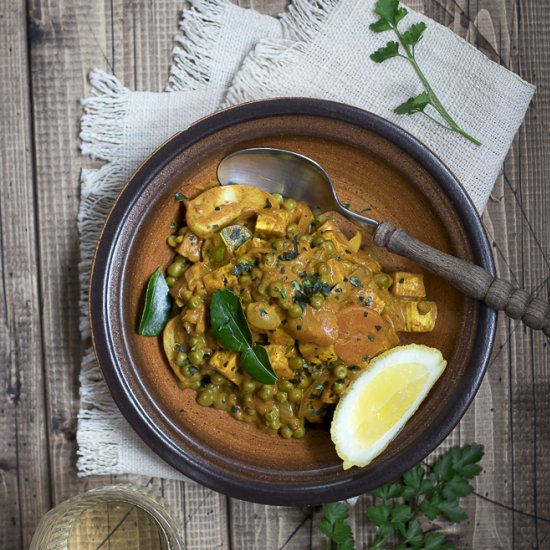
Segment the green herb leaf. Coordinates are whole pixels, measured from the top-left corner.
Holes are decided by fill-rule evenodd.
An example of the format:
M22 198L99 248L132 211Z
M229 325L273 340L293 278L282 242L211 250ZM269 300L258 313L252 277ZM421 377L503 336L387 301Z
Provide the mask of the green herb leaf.
M212 330L217 340L227 349L235 351L243 352L251 347L252 343L252 335L242 308L240 298L230 291L218 289L213 293L211 303L210 310Z
M405 102L401 104L394 109L394 112L398 114L408 114L410 115L419 112L423 112L426 106L431 103L430 99L426 92L423 92L418 95L410 98Z
M420 522L417 520L412 520L408 525L406 530L403 535L408 543L414 546L419 546L422 542L422 530Z
M445 543L445 536L441 533L435 532L431 532L426 535L424 539L424 543L423 550L440 550L441 545Z
M395 57L399 55L399 44L394 41L390 41L385 46L380 48L370 55L370 57L373 61L377 63L381 63L391 58Z
M369 29L376 33L378 33L383 32L391 29L391 26L386 19L380 19L374 23L370 24Z
M395 17L399 8L399 0L378 0L375 7L375 12L380 18L385 20L392 24L396 23Z
M349 516L349 509L348 505L343 502L336 502L323 505L323 511L324 515L330 523L334 523L338 521L346 520Z
M451 521L455 523L458 523L464 520L468 517L466 513L461 509L456 500L444 500L437 505L440 512Z
M373 495L386 501L391 498L397 497L401 495L404 489L403 485L397 481L393 481L373 491Z
M391 515L391 523L400 523L410 521L412 514L412 510L410 506L403 504L397 504L393 509Z
M386 505L380 505L376 506L368 507L367 513L369 517L376 525L380 526L385 523L389 520L391 510L390 506Z
M454 474L452 464L452 459L450 454L446 453L439 458L435 465L433 469L434 475L438 482L448 481L452 478Z
M422 38L423 34L427 27L424 22L420 22L411 25L408 30L403 33L402 38L403 42L407 45L412 46L416 45Z
M267 351L263 346L258 344L243 351L240 357L240 364L252 377L264 384L276 384L277 378L271 366L269 356Z
M161 333L169 319L172 306L172 301L167 283L160 268L158 268L152 275L149 280L147 286L144 306L141 319L138 330L139 334L145 336L157 336Z
M439 511L436 505L432 504L428 499L426 499L421 502L420 507L422 511L427 518L433 521L439 514Z
M460 497L465 497L473 492L473 487L469 484L467 480L459 477L455 475L450 481L446 483L442 489L442 494L444 498L448 500L452 500L456 499Z

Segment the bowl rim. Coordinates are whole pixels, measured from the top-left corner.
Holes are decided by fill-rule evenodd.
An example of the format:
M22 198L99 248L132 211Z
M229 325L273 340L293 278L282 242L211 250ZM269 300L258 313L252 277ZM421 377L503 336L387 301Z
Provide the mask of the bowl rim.
M239 499L271 505L312 505L339 500L367 492L393 479L413 467L437 447L460 421L478 390L488 366L496 331L497 312L483 304L479 304L479 326L486 329L476 336L470 361L478 363L468 384L463 378L459 382L462 396L446 415L442 424L418 441L406 459L399 455L379 466L375 483L371 480L363 483L355 477L331 482L290 483L276 486L268 481L256 479L243 483L243 478L212 470L175 445L149 417L143 406L135 397L118 362L111 335L107 304L109 275L122 221L127 217L140 193L177 155L205 137L236 124L276 116L312 116L337 120L377 134L398 147L412 157L439 183L461 217L476 263L495 276L494 260L486 232L478 213L460 181L435 153L411 134L388 120L354 106L320 99L291 97L254 101L227 108L205 117L168 139L147 157L129 178L119 193L103 225L92 262L89 285L89 318L93 345L96 357L115 403L133 429L157 455L186 476L214 490Z

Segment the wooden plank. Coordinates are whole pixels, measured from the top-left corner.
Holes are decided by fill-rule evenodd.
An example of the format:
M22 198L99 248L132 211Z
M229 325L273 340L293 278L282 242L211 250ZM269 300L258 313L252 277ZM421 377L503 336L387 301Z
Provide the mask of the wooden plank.
M0 134L0 267L2 275L0 289L0 437L2 443L0 450L0 548L28 548L30 536L39 518L49 508L49 480L41 348L40 298L38 286L36 231L34 212L31 118L25 5L17 4L0 10L0 93L3 99L0 109L3 130Z
M82 162L78 148L80 107L79 98L85 95L87 69L102 64L108 57L106 38L110 33L110 2L81 2L32 0L29 4L29 24L35 154L37 210L43 314L44 354L48 413L49 447L52 488L52 502L56 504L86 488L105 483L105 480L78 479L76 475L76 416L79 402L78 379L81 351L78 304L79 296L78 264L79 256L76 222L79 194L79 173Z

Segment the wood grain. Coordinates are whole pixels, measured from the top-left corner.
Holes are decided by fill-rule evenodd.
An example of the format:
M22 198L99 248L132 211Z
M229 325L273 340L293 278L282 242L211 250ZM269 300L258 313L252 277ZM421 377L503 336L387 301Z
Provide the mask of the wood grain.
M1 177L0 198L0 256L1 270L0 305L0 548L27 547L34 527L42 514L50 507L47 434L45 429L44 378L41 337L39 279L36 242L37 229L35 221L36 206L33 185L31 106L29 90L29 71L26 38L26 14L23 6L17 5L0 12L0 93L3 99L0 105L0 120L5 131L0 132Z
M324 548L324 540L315 528L320 509L276 508L229 499L195 484L139 478L132 476L77 478L75 467L75 422L78 405L78 375L81 347L78 329L78 241L75 221L79 194L79 168L86 162L78 152L79 98L89 93L85 74L95 65L114 73L131 89L162 90L165 85L181 1L177 0L28 0L28 9L0 0L0 84L5 100L2 104L0 213L2 280L0 292L0 355L3 367L0 376L0 548L26 548L39 517L49 506L93 486L126 480L151 485L164 496L185 529L187 548L285 549ZM434 456L451 446L476 441L485 445L484 472L476 482L477 495L465 499L469 522L445 529L461 548L544 548L550 545L550 490L546 475L550 465L550 353L547 338L501 316L491 366L472 407ZM548 301L550 266L550 148L548 133L550 126L550 10L538 0L411 0L406 3L453 29L498 63L507 66L538 86L537 95L508 157L483 219L494 248L499 276ZM366 509L373 497L363 495L354 507L351 520L359 549L371 542L375 533L366 524ZM286 0L240 0L237 4L273 14L285 10Z

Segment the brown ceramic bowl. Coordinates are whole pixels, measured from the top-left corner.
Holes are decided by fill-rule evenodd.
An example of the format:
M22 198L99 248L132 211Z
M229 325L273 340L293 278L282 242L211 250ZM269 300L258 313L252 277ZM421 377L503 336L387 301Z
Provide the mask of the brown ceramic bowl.
M477 213L458 181L434 154L407 133L375 115L342 104L310 99L277 99L244 105L214 114L170 139L143 163L124 188L108 218L98 246L92 274L90 296L92 330L97 357L115 401L134 429L161 458L194 480L233 497L275 505L317 504L359 495L405 472L441 443L463 415L478 389L486 368L495 332L495 312L479 303L463 297L447 283L426 271L426 287L430 298L438 303L439 317L434 333L402 337L402 342L415 342L438 347L449 362L446 370L422 406L385 452L367 467L343 470L327 431L313 428L303 440L286 440L233 419L229 414L196 405L194 391L179 389L164 356L160 339L140 337L136 331L147 279L156 268L171 263L171 250L164 244L172 221L182 215L174 196L176 190L193 197L197 192L196 186L215 177L217 164L226 154L243 147L276 146L301 152L320 162L333 179L342 200L358 211L369 207L372 218L394 222L430 245L479 264L493 274L494 270L489 244ZM381 251L382 264L389 269L422 270L411 262Z

